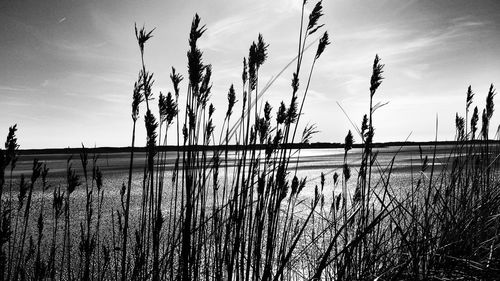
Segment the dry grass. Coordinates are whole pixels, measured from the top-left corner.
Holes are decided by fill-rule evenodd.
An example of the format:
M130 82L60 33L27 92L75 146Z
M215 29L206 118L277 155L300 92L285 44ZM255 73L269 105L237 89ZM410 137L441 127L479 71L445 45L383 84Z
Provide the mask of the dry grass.
M119 208L105 213L103 203L103 176L97 164L97 156L90 157L86 149L82 148L79 161L68 159L66 185L52 185L47 181L48 167L35 159L30 178L13 179L12 171L16 168L19 147L16 137L16 125L10 128L4 150L0 150L0 250L0 280L49 279L120 280L366 280L495 279L500 269L498 233L500 206L498 147L488 140L495 90L491 85L483 115L481 132L477 135L479 115L477 107L469 121L468 115L474 94L469 87L466 99L466 118L457 116L457 141L444 165L439 165L435 146L433 158L420 153L420 163L413 171L405 189L396 188L390 183L394 159L386 167L379 163L373 147L374 112L382 105L374 102L383 78L383 66L379 57L375 57L370 85L369 108L358 131L363 144L362 157L357 170L350 164L348 153L354 143L351 131L346 135L343 171L333 176L333 186L326 186L324 173L312 197L302 194L308 180L297 176L298 162L290 161L295 151L284 144L296 143L296 134L315 65L330 42L326 32L321 36L310 69L303 75L302 60L312 35L321 30L322 4L318 2L307 19L303 8L290 99L281 103L272 119L272 106L266 102L263 111L257 109L267 87L259 87L259 71L266 63L268 46L260 33L244 61L240 94L232 84L228 92L228 104L219 138L214 137L214 106L210 103L212 66L204 63L198 44L206 30L197 14L193 19L189 40L187 81L172 68L173 94L160 95L158 102L158 119L153 112L153 75L145 68L144 53L153 33L143 28L135 29L141 57L141 68L133 90L131 147L135 146L135 127L144 103L147 147L139 212L131 219L131 194L134 153L132 149L127 183L121 187ZM172 173L167 172L167 154L157 149L157 145L167 145L167 134L172 131L177 135L177 147L218 145L218 150L179 150ZM85 217L74 217L72 194L76 189L85 189ZM32 191L39 186L42 191L41 208L33 208ZM313 125L304 130L300 142L307 143L316 130ZM102 229L103 215L112 219L111 234ZM186 95L185 109L179 112L179 95ZM232 152L226 147L231 143L242 145L243 149ZM307 82L303 90L298 85L302 76ZM83 172L79 174L73 166L78 161ZM228 153L234 153L235 163L229 163ZM355 190L346 188L351 181L356 181ZM265 145L265 150L256 149L256 145ZM331 188L342 191L330 195Z

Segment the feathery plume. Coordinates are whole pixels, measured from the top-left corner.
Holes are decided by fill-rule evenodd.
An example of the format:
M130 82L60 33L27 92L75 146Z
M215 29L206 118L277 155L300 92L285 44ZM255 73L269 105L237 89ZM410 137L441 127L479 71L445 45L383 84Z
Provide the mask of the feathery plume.
M292 179L291 190L291 195L289 196L292 196L296 194L298 190L299 185L299 181L297 177L298 176L294 176L293 181Z
M248 68L249 82L251 90L254 90L256 86L257 81L256 70L257 72L256 65L257 50L257 46L254 41L251 46L250 45L248 60Z
M465 139L465 123L464 118L459 116L457 112L456 115L456 121L455 119L457 134L457 141L460 141Z
M353 143L353 137L351 132L349 129L348 133L345 138L345 146L344 148L345 152L350 151L348 150L352 149Z
M19 147L19 145L17 142L16 131L17 133L17 124L14 125L10 127L9 128L9 132L5 142L5 146L4 146L6 151L5 154L4 167L9 165L10 162L12 170L15 166L17 161L17 151Z
M466 101L466 110L468 111L473 101L474 94L470 85L468 87Z
M236 102L236 96L233 84L232 84L229 89L228 96L228 108L226 114L227 118L228 117L232 114L232 110Z
M488 138L489 120L486 109L483 109L482 118L482 127L481 132L484 140L487 140Z
M326 47L326 46L330 44L328 33L325 31L323 35L320 39L318 44L317 53L316 51L315 59L318 59L324 51Z
M191 87L193 87L195 93L198 91L199 84L201 80L203 75L204 67L202 61L202 53L197 46L197 41L202 35L206 30L204 25L200 27L200 17L196 13L192 22L189 40L190 49L187 54L188 58L188 64L189 82Z
M318 1L313 9L313 10L309 16L309 20L307 29L310 35L317 31L317 30L323 26L324 25L317 25L319 20L323 15L322 6L322 1Z
M212 103L210 103L209 108L209 117L213 117L212 116L215 110L215 108Z
M374 60L373 66L373 70L370 83L370 90L371 96L372 98L384 78L382 76L384 65L380 63L380 59L378 55L379 54L377 54Z
M494 104L493 99L496 94L495 91L494 85L492 83L490 86L486 100L486 114L489 120L492 117L494 109Z
M301 143L309 143L313 135L319 132L314 124L310 125L309 125L304 128L302 136Z
M174 119L178 112L177 102L173 99L171 92L167 92L167 96L162 96L164 95L160 92L159 102L160 114L160 122L162 123L166 122L167 126L171 125L173 123L173 119Z
M173 84L176 97L180 96L179 95L179 85L180 83L183 79L182 74L181 76L178 72L177 74L176 71L174 67L172 67L172 72L170 75L171 80Z
M164 123L165 121L166 112L165 97L161 91L160 92L158 103L159 112L160 120L160 124Z
M139 75L139 79L134 84L133 96L132 107L132 113L131 115L134 122L136 122L138 118L139 114L139 107L140 103L144 101L144 100L143 96L141 92L142 90L141 75Z
M156 139L157 135L156 136L156 131L158 124L154 116L149 109L146 113L145 118L145 124L147 135L147 145L148 147L152 146L156 143Z
M298 116L297 109L297 101L296 103L297 97L293 95L290 107L288 108L286 116L287 116L286 120L286 124L291 124L296 122Z
M493 115L494 107L493 97L496 95L495 90L493 84L491 84L490 87L486 100L486 107L483 111L482 120L482 134L484 139L488 139L489 124L492 116Z
M267 58L267 50L269 45L264 42L262 34L259 33L257 42L256 47L256 53L255 62L257 69L264 63Z
M146 101L149 101L153 99L152 94L152 87L155 81L153 79L153 73L150 73L146 71L145 74L141 72L142 76L144 77L142 83L143 81L142 86L143 96Z
M264 116L266 120L266 121L270 121L271 116L271 112L272 108L268 102L266 101L264 108Z
M212 72L212 68L211 65L207 65L206 67L205 65L205 74L202 81L199 92L199 97L198 95L199 101L200 103L203 108L205 107L208 101L210 94L212 86L210 85L210 81Z
M147 110L145 117L145 124L147 136L146 142L148 150L148 170L152 170L152 168L154 164L154 156L155 152L154 149L157 139L157 135L156 130L158 126L158 124L154 116L151 112L150 110Z
M286 110L287 112L285 105L283 101L282 101L278 110L276 119L278 124L283 124L285 122L286 118Z
M474 109L473 114L471 118L471 137L473 141L475 139L475 135L477 130L477 125L479 117L478 114L478 110L477 105Z
M136 23L135 26L135 32L136 38L138 42L140 49L142 55L144 52L144 45L146 41L153 37L152 32L156 29L154 28L148 32L145 28L144 26L139 30L137 27Z
M243 66L242 79L243 85L245 85L248 79L248 70L246 58L244 56L243 61Z

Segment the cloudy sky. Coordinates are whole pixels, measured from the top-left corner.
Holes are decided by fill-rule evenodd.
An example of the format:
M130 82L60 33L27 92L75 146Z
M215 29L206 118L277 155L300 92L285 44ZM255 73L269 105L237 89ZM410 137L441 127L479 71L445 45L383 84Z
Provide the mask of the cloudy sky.
M186 56L190 24L194 14L198 13L208 30L200 40L205 62L213 65L213 102L219 117L225 114L227 91L232 82L241 94L241 66L251 44L261 32L269 45L269 58L260 71L260 80L266 82L279 72L296 54L300 16L300 0L187 1L59 0L1 0L0 6L0 128L4 139L10 125L17 123L19 128L19 141L23 148L76 147L83 143L88 146L129 146L131 128L130 107L133 84L140 66L140 57L133 31L134 23L149 28L156 27L153 38L147 43L145 60L148 69L155 73L155 93L172 91L169 75L172 65L187 77ZM369 83L373 58L378 53L385 65L384 82L375 97L376 102L390 102L375 113L376 141L393 141L409 139L415 141L434 139L436 115L439 121L438 138L442 140L453 139L455 113L464 114L465 95L468 84L475 90L475 105L482 109L490 83L500 85L500 0L468 0L416 1L388 0L328 0L323 3L325 16L322 20L330 35L332 43L317 63L302 119L303 123L315 123L320 131L312 141L341 142L349 129L353 129L337 102L341 104L353 121L360 123L363 114L368 111ZM290 100L292 72L288 70L278 79L264 96L276 109L281 100ZM492 127L497 128L500 119L498 111L493 118ZM307 7L310 11L315 3L311 0Z

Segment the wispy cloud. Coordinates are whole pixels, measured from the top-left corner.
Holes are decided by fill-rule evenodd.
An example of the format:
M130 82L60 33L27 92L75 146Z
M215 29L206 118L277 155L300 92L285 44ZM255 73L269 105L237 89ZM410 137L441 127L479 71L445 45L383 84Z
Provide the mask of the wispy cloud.
M215 51L220 51L230 49L236 49L236 44L240 41L235 40L228 44L228 40L231 38L235 39L235 37L241 37L241 31L247 28L252 21L252 14L244 13L246 14L239 14L227 17L219 20L214 23L211 23L205 34L204 38L200 42L200 47L203 49L209 49Z
M454 49L458 45L465 41L470 41L473 31L479 27L483 26L487 23L476 21L471 21L466 18L451 19L448 25L442 28L436 29L430 32L423 33L415 31L410 33L406 40L402 41L398 44L391 44L382 50L386 56L403 56L407 58L407 55L425 50L431 53L450 49Z
M402 72L403 74L412 79L419 80L421 80L423 77L425 73L429 68L429 64L418 64L414 65L410 65L403 69Z
M16 86L0 85L0 91L3 92L3 91L8 92L32 92L37 90L37 89L29 87L23 86Z

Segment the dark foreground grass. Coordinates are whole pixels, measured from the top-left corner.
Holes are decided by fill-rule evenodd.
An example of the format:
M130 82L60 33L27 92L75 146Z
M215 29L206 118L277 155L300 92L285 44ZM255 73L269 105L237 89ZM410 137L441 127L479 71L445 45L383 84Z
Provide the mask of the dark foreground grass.
M143 28L135 30L140 52L141 68L133 89L131 147L135 146L135 129L143 109L147 143L139 211L131 211L132 172L134 165L134 150L131 150L129 175L120 188L119 207L110 211L104 205L103 176L96 159L83 147L79 159L68 159L65 185L52 185L47 179L49 171L45 164L35 160L29 178L12 179L20 148L16 138L16 125L10 128L4 150L0 150L0 280L7 280L109 280L434 280L494 280L500 273L498 232L500 228L499 147L488 139L495 89L491 86L479 128L479 112L476 106L469 119L469 111L474 94L470 88L467 94L465 119L456 115L457 138L447 161L439 164L435 146L433 158L420 153L420 163L412 167L412 173L404 188L393 186L391 181L394 159L387 165L379 164L373 144L374 130L374 112L382 105L374 102L381 82L384 66L376 55L370 82L369 107L360 127L355 129L363 144L361 162L352 166L348 153L354 142L350 131L345 138L343 172L333 174L333 186L327 186L324 173L312 196L302 194L308 179L297 177L298 162L291 156L301 152L284 144L308 142L316 130L314 126L306 126L300 137L297 131L315 65L330 42L326 32L320 35L310 70L302 70L304 53L321 28L322 5L318 2L308 17L304 17L304 1L296 56L290 99L280 103L273 118L271 104L261 102L268 87L259 84L259 71L267 59L267 45L260 34L250 48L248 57L244 58L240 94L232 84L228 91L228 104L219 137L214 134L214 106L210 103L211 87L211 65L204 63L197 43L206 30L197 14L193 20L189 39L187 80L172 68L173 93L161 94L153 106L153 74L148 71L144 60L145 44L154 36ZM158 145L167 145L167 136L173 132L177 137L176 146L217 145L213 151L178 150L172 174L167 171L167 152L156 149ZM74 217L72 195L76 189L84 191L84 217ZM241 145L235 156L236 166L228 162L229 144ZM33 191L36 187L42 190L41 208L33 208ZM178 114L180 95L185 95L184 116ZM355 190L347 189L348 183L355 181ZM305 90L298 86L302 76ZM103 227L103 221L112 223L111 227ZM82 166L79 174L74 165Z

